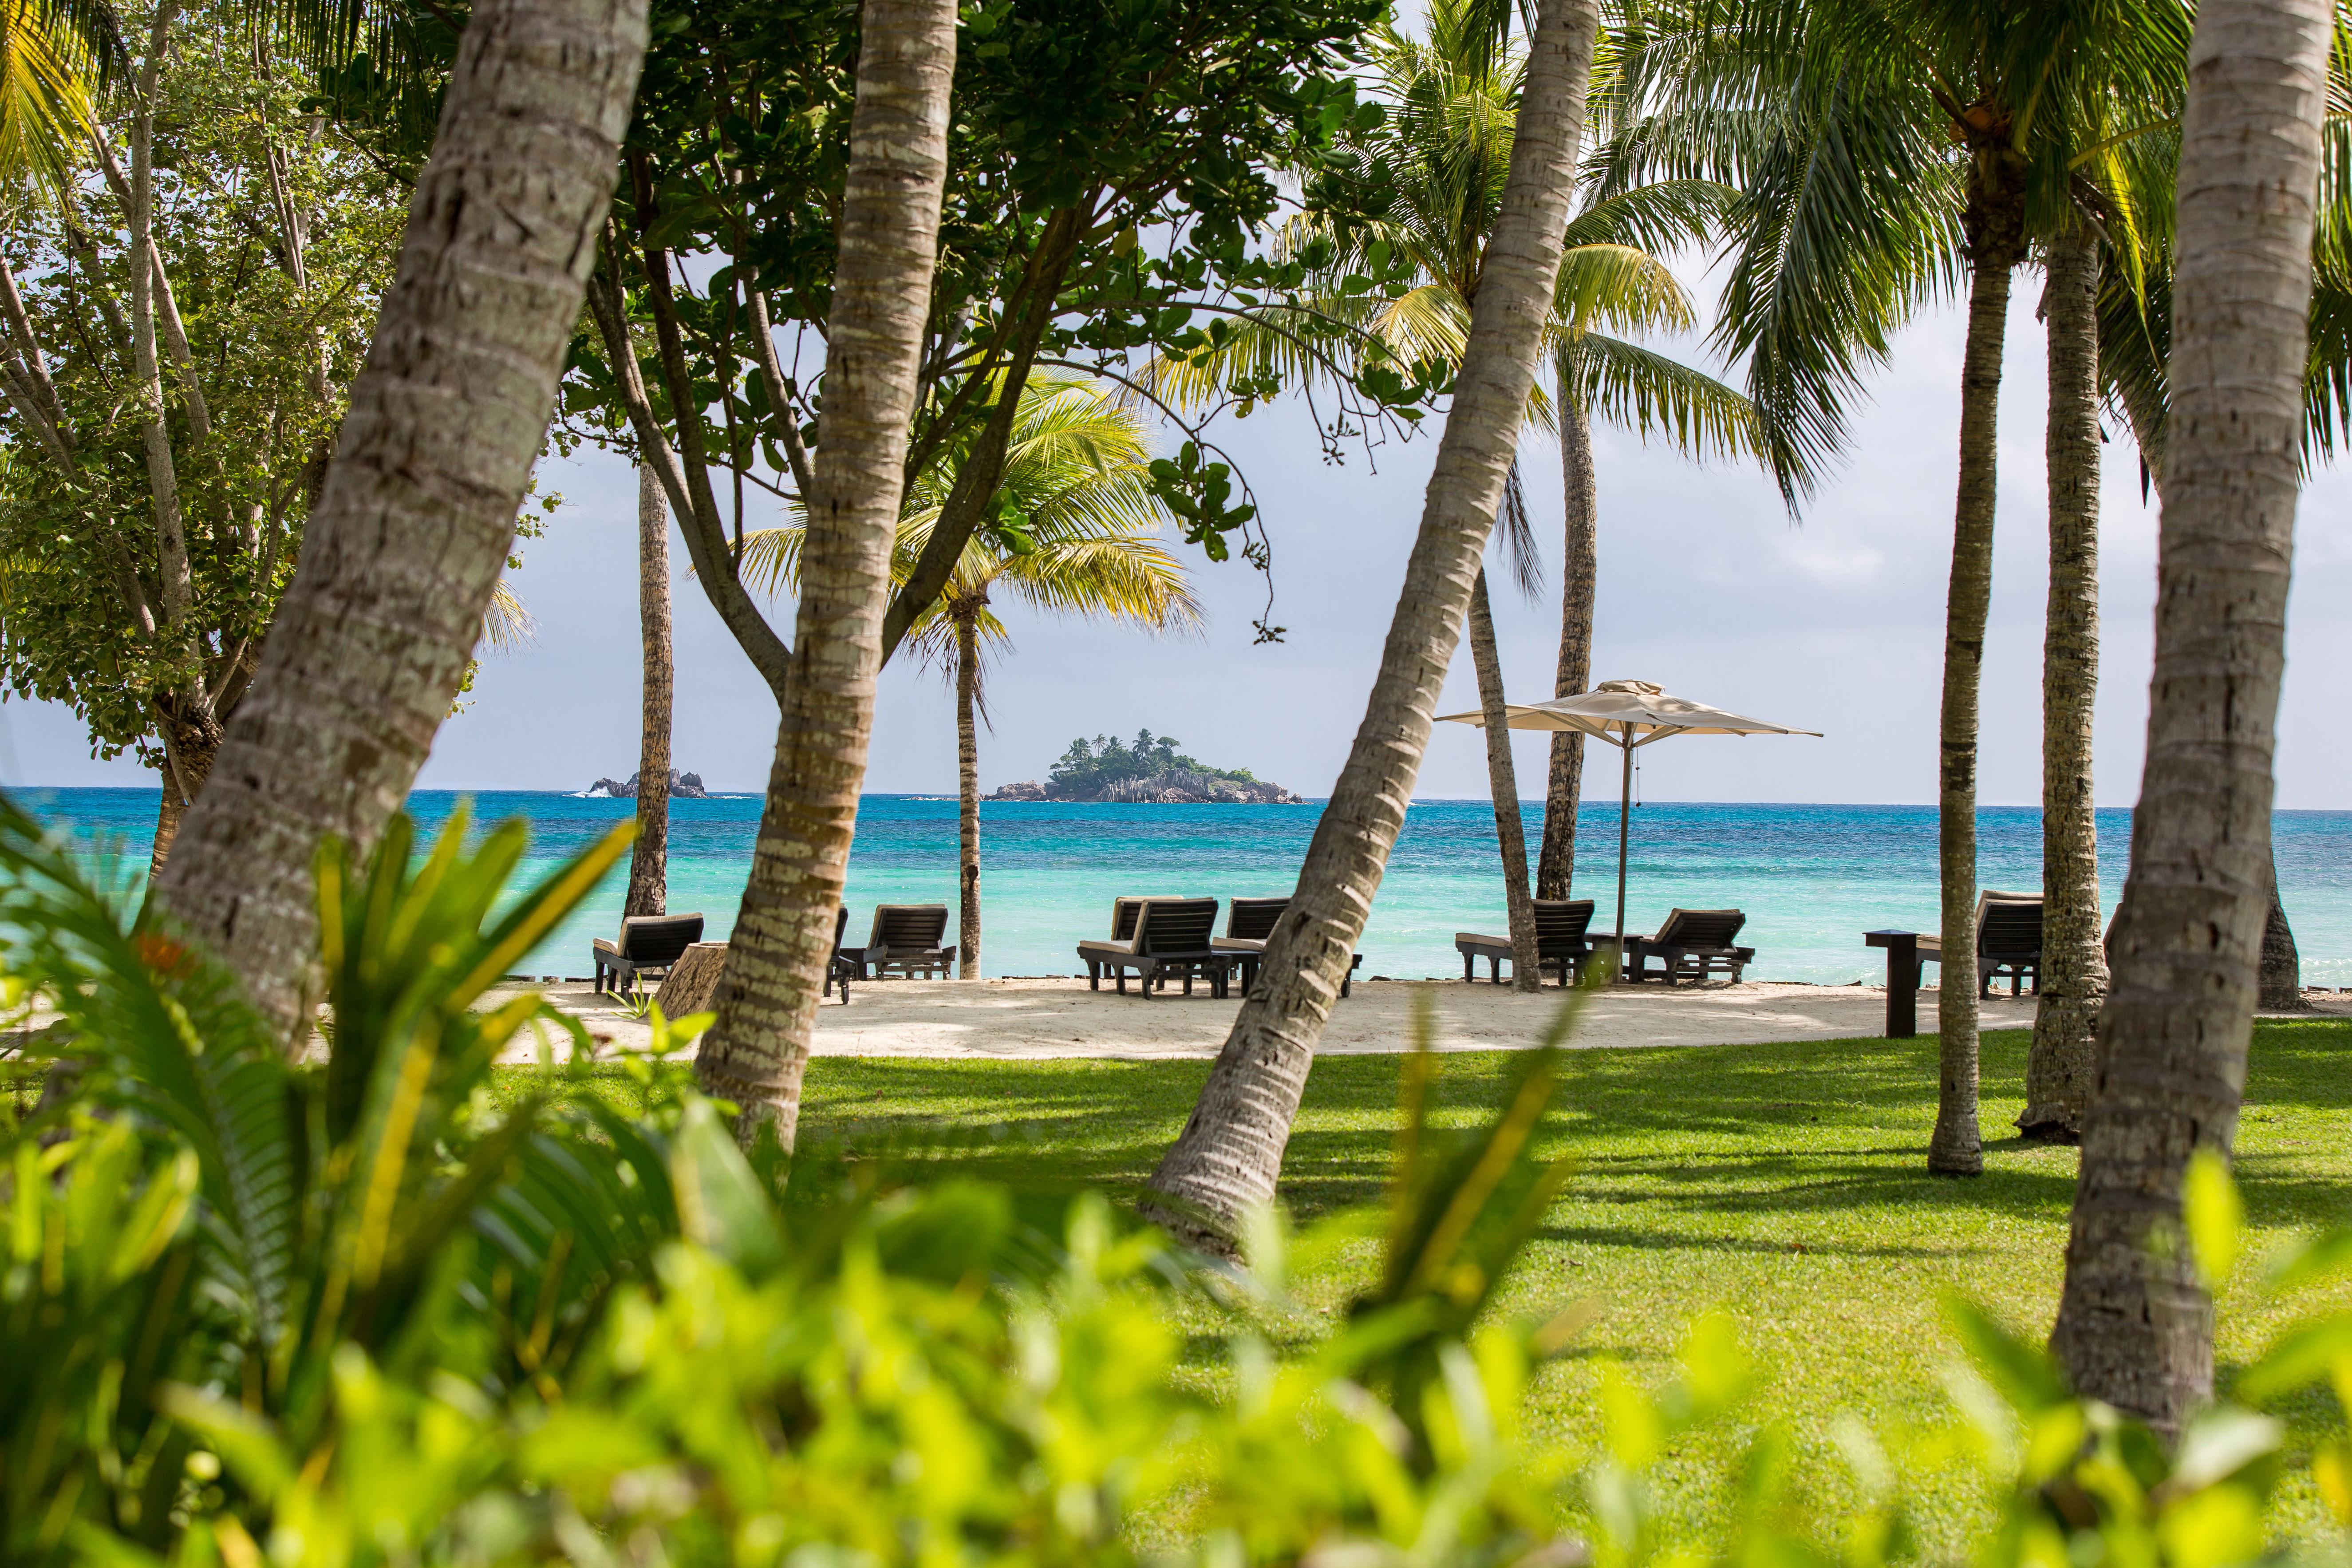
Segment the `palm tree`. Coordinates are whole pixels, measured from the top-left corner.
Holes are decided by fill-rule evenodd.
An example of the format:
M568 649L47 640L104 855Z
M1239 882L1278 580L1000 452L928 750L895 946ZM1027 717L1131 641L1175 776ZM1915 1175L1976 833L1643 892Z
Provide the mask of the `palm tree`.
M1471 310L1461 365L1401 594L1361 726L1309 847L1296 890L1191 1118L1150 1179L1149 1205L1156 1218L1202 1247L1230 1249L1246 1214L1270 1201L1314 1052L1413 789L1444 670L1453 655L1512 462L1541 354L1576 184L1576 158L1598 18L1594 0L1543 0L1535 26L1505 187Z
M659 479L650 466L639 466L638 590L642 648L641 728L637 798L638 836L633 843L625 916L662 915L666 910L667 847L672 766L673 657L668 553L668 520Z
M2147 752L2128 876L2112 941L2115 983L2099 1021L2099 1073L2085 1120L2063 1290L2052 1345L2075 1389L2172 1432L2212 1391L2211 1298L2182 1237L2182 1183L2193 1151L2230 1151L2239 1109L2269 893L2273 749L2310 348L2313 236L2332 19L2329 0L2202 0L2179 163L2170 430L2164 455L2156 651Z
M1209 353L1152 368L1152 384L1173 403L1196 405L1239 379L1318 380L1381 362L1458 364L1503 191L1526 65L1485 0L1435 0L1423 38L1381 26L1369 46L1374 89L1390 111L1379 125L1350 138L1311 180L1317 209L1289 226L1285 249L1316 264L1301 307L1252 318ZM1593 415L1646 434L1660 431L1696 457L1753 451L1748 400L1714 378L1619 335L1695 325L1693 301L1657 253L1705 241L1733 192L1709 180L1672 180L1591 191L1570 222L1545 342L1554 372L1553 394L1531 389L1528 418L1561 434L1567 496L1563 609L1556 695L1583 690L1590 676L1594 513L1589 443ZM1519 985L1538 982L1517 786L1507 732L1491 721L1485 735ZM1552 746L1538 897L1567 898L1573 859L1579 748L1559 736ZM1484 574L1473 588L1468 627L1483 709L1496 714L1504 697ZM1500 532L1521 586L1532 594L1541 576L1513 471ZM1410 282L1392 297L1349 281L1402 263Z
M908 436L921 378L921 350L936 268L958 16L951 0L866 0L830 318L827 324L824 438L814 456L791 681L782 695L782 718L750 873L716 999L717 1017L697 1057L697 1078L706 1091L740 1106L736 1133L748 1143L769 1127L787 1150L795 1136L801 1089L821 986L825 983L869 742Z
M1978 702L1990 585L1996 424L2011 275L2032 246L2088 216L2130 233L2135 203L2127 151L2178 101L2187 54L2188 11L2177 0L1691 0L1652 14L1629 67L1640 102L1658 112L1643 151L1654 167L1737 179L1744 192L1730 218L1734 247L1717 331L1724 349L1748 357L1749 385L1792 505L1802 489L1784 458L1831 452L1843 437L1845 402L1911 308L1966 279L1969 313L1961 373L1959 458L1939 725L1939 847L1944 962L1939 1005L1938 1116L1927 1155L1931 1171L1966 1175L1981 1170L1974 942ZM2154 113L2142 122L2116 121L2116 105Z
M1151 489L1142 418L1092 380L1034 374L1021 390L990 529L972 536L939 601L910 627L908 644L923 663L942 672L956 692L960 794L960 973L968 980L981 974L982 916L977 728L986 718L984 670L990 656L1010 650L1011 635L992 609L992 594L1000 592L1044 613L1120 622L1157 630L1192 626L1201 617L1181 564L1155 537L1165 515ZM907 492L892 570L899 583L913 574L958 479L965 449L960 443L926 468ZM742 580L763 588L797 587L803 524L746 534Z
M475 8L446 89L434 156L420 176L397 273L384 298L372 354L353 386L340 440L258 669L154 890L157 907L231 963L267 1017L290 1038L307 1020L303 995L316 945L313 863L325 838L371 847L405 795L468 665L551 416L598 233L604 223L646 44L645 12L581 0L488 0Z

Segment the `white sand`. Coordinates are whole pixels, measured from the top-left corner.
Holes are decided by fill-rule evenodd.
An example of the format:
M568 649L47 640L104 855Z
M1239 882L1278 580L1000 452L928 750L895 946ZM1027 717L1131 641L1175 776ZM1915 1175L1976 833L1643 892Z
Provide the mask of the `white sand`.
M1176 988L1151 997L1089 990L1083 979L1013 979L974 982L888 980L856 984L850 1006L828 999L818 1015L814 1051L830 1056L1033 1058L1078 1057L1139 1059L1213 1057L1223 1044L1240 1002L1213 1000L1203 983L1189 999ZM1592 1000L1570 1045L1579 1048L1681 1046L1836 1039L1881 1034L1885 1022L1885 991L1872 987L1751 983L1667 989L1658 984L1614 989ZM1560 1005L1557 988L1528 997L1483 981L1429 983L1436 1005L1439 1047L1449 1050L1517 1048L1535 1045ZM1406 1048L1414 984L1362 980L1335 1009L1320 1047L1333 1053L1391 1052ZM650 1029L612 999L594 997L585 984L542 987L557 1005L584 1021L603 1049L646 1042ZM2035 1003L2000 995L1981 1005L1987 1028L2031 1026ZM1919 994L1918 1026L1934 1033L1936 992ZM532 1047L510 1051L509 1059L529 1059Z

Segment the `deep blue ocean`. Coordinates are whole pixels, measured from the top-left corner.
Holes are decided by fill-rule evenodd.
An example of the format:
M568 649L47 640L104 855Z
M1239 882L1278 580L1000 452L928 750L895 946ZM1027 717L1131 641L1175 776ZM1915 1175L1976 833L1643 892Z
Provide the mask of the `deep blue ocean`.
M1742 941L1759 949L1753 978L1841 983L1884 975L1883 955L1862 945L1867 928L1937 929L1936 814L1931 806L1651 803L1634 808L1631 827L1627 929L1647 931L1673 907L1741 907L1749 917ZM1289 892L1318 814L1317 806L1108 805L1009 803L983 805L984 973L994 976L1073 973L1075 942L1106 934L1110 901L1118 895L1265 896ZM1362 941L1366 973L1409 978L1460 974L1454 932L1506 929L1492 807L1486 801L1428 801L1412 805ZM876 902L956 902L957 808L952 798L869 795L862 805L849 881L852 940L862 937ZM2282 889L2309 984L2352 987L2352 812L2280 812L2273 826ZM704 912L713 940L729 931L751 853L761 801L749 795L672 803L668 910ZM526 817L533 833L523 877L544 876L634 810L634 803L549 793L420 791L410 801L423 835L436 833L462 797L479 822ZM119 874L145 862L158 800L152 789L40 789L17 796L39 815L85 837ZM2040 813L2014 807L1980 814L1980 883L2028 891L2040 888ZM522 967L531 973L586 976L591 938L616 931L625 882L625 861ZM1589 803L1580 815L1576 895L1597 900L1596 930L1612 924L1617 806ZM2100 812L2103 899L2111 913L2126 864L2128 812ZM1525 808L1530 847L1540 837L1540 805Z

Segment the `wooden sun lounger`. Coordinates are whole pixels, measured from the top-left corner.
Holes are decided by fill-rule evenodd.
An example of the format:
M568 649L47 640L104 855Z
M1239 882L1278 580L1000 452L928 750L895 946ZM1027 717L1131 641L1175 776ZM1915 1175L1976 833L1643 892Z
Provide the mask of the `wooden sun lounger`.
M2012 996L2021 995L2030 978L2034 994L2039 995L2039 968L2042 944L2043 900L2041 895L1985 890L1980 896L1976 922L1980 998L1989 996L1995 978L2005 976L2011 981Z
M1171 974L1181 974L1189 997L1195 977L1206 977L1216 998L1228 995L1227 978L1239 959L1213 946L1217 899L1139 900L1128 941L1084 942L1077 944L1077 957L1087 967L1090 988L1097 990L1105 973L1109 973L1119 994L1124 994L1127 971L1136 969L1146 998Z
M1692 910L1675 909L1654 935L1626 938L1624 979L1637 984L1652 976L1649 963L1654 957L1662 966L1654 973L1671 986L1685 977L1703 981L1710 973L1725 973L1735 984L1755 955L1755 949L1732 945L1745 922L1745 913L1738 910Z
M595 994L604 993L609 976L614 994L635 994L638 975L666 976L686 950L700 941L705 922L700 913L670 916L625 917L618 942L596 938L592 946Z
M1245 995L1254 984L1267 941L1291 900L1289 896L1272 898L1236 898L1230 901L1227 934L1213 940L1213 948L1234 955L1240 963L1242 985ZM1362 964L1362 953L1353 953L1349 970L1342 977L1340 997L1349 996L1353 973Z
M1557 970L1562 987L1580 979L1593 951L1587 935L1595 907L1592 900L1533 900L1532 903L1537 929L1538 970ZM1515 959L1510 937L1457 931L1454 943L1464 961L1465 984L1475 980L1475 963L1483 957L1490 963L1490 983L1500 984L1500 963Z
M837 910L834 950L829 959L823 994L830 994L834 984L839 983L843 1005L847 1005L850 998L849 984L852 978L863 978L862 967L845 955L843 944L848 916L847 907L844 905Z
M940 944L949 917L945 904L910 905L877 905L868 942L861 947L839 949L840 955L856 966L856 978L886 977L894 972L907 977L944 977L955 960L956 947Z

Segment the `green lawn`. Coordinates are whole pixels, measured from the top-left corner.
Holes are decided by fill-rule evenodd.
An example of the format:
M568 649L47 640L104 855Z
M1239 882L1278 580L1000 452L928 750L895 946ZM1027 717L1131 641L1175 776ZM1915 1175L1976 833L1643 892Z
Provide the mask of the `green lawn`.
M1608 1362L1663 1380L1686 1321L1711 1307L1734 1313L1763 1370L1751 1419L1784 1422L1798 1441L1801 1470L1832 1497L1845 1487L1830 1432L1843 1412L1883 1426L1948 1427L1954 1417L1941 1384L1955 1353L1937 1313L1942 1293L1957 1288L2035 1336L2046 1332L2057 1300L2074 1152L2025 1145L2011 1136L2027 1037L2007 1032L1984 1041L1986 1174L1969 1182L1927 1177L1922 1157L1934 1113L1933 1039L1570 1054L1550 1142L1579 1172L1508 1291L1503 1310L1531 1315L1589 1298L1604 1310L1573 1352L1546 1371L1531 1416L1537 1429L1579 1446L1593 1434L1591 1393ZM1181 1126L1206 1071L1206 1063L825 1060L812 1065L803 1128L870 1148L939 1149L938 1159L1025 1185L1132 1191ZM2257 1031L2238 1156L2258 1256L2299 1230L2352 1223L2352 1146L2344 1112L2352 1100L2352 1024L2264 1023ZM1347 1057L1317 1065L1288 1153L1283 1196L1300 1219L1377 1196L1394 1121L1395 1057ZM1745 1430L1706 1434L1674 1458L1666 1489L1684 1528L1705 1525ZM2222 1300L2223 1380L2283 1323L2318 1301L2264 1302L2240 1287ZM1445 1058L1448 1114L1473 1117L1497 1094L1507 1058L1485 1052ZM1927 1499L1929 1545L1954 1548L1981 1500L1956 1471ZM2340 1420L2332 1399L2315 1396L2289 1414L2299 1450ZM2322 1511L2306 1487L2282 1499L2282 1534L2321 1529ZM1368 1255L1306 1288L1323 1305L1343 1300ZM615 1073L598 1088L625 1100L631 1086Z

